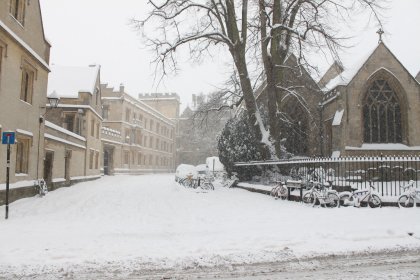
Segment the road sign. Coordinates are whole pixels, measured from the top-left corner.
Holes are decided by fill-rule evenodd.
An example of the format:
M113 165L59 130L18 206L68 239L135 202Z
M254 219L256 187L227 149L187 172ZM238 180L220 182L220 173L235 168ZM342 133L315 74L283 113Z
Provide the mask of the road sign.
M15 144L15 132L3 132L2 135L2 144Z

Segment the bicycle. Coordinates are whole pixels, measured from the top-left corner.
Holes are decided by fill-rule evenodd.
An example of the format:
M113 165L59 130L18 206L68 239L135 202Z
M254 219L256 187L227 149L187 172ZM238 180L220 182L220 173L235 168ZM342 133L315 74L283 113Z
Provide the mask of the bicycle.
M276 199L280 198L282 200L286 200L288 197L288 191L286 186L286 183L282 181L274 181L276 184L276 186L274 186L270 193L270 196L272 196Z
M231 177L230 178L226 178L223 182L223 187L230 188L234 187L237 183L239 179L236 175L238 174L235 172L233 172Z
M398 206L401 208L406 208L415 207L416 205L416 200L420 201L420 189L416 189L414 186L414 181L412 180L411 179L407 185L401 187L405 192L399 196L398 201Z
M48 188L46 183L44 179L39 179L34 181L34 187L39 196L41 197L45 196L48 192Z
M215 189L213 183L212 185L212 180L210 176L207 176L203 178L203 182L198 186L204 190L213 190Z
M365 203L370 206L368 207L375 208L380 207L382 206L382 202L379 194L373 192L372 190L375 190L375 187L373 185L373 180L369 181L369 189L367 190L355 190L352 192L344 192L340 193L340 201L343 201L342 205L345 206L349 206L360 207Z
M303 202L307 204L312 204L312 206L314 206L318 203L323 207L327 207L331 208L340 207L340 199L336 190L328 190L324 185L319 182L312 182L314 181L310 182L312 186L309 191L304 194L303 198Z
M193 176L194 175L190 174L186 176L187 177L182 179L178 182L185 187L194 188L194 189L197 188L197 180L193 178Z

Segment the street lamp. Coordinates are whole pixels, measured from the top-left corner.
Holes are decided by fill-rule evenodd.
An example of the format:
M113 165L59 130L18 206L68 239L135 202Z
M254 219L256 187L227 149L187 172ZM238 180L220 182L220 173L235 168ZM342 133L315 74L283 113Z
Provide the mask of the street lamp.
M41 129L41 125L44 121L45 116L46 116L48 111L46 110L49 109L45 106L40 107L43 108L45 108L45 113L41 115L40 116L39 121L38 140L38 144L37 163L37 174L36 179L39 180L39 165L40 151ZM54 90L47 98L49 105L50 105L49 108L57 108L60 100L60 97L59 97L57 92Z
M57 108L60 100L60 97L59 97L57 92L54 90L47 98L51 108Z

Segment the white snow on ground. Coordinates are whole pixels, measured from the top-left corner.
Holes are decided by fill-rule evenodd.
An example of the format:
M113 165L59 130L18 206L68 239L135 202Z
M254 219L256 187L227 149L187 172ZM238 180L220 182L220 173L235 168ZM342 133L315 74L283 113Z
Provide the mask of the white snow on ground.
M82 183L69 188L62 188L50 193L43 198L36 197L20 200L10 205L9 220L4 220L4 206L0 206L0 274L16 272L20 275L47 269L64 269L74 266L93 267L115 262L129 268L133 264L147 268L166 268L223 265L233 263L247 263L285 260L283 259L336 253L367 252L385 249L420 248L420 209L400 209L392 207L377 209L340 208L336 209L312 208L300 203L276 200L271 197L238 189L217 188L207 192L182 188L174 182L174 174L165 175L121 176L105 177L95 181Z

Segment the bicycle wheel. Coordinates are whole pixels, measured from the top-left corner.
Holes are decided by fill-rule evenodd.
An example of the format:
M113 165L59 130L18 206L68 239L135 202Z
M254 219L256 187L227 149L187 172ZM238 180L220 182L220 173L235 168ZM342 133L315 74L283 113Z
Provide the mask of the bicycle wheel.
M401 195L398 199L398 206L401 208L407 208L414 207L414 201L413 197L406 195Z
M270 197L271 196L275 197L277 193L277 188L279 187L276 186L274 187L273 187L270 193Z
M375 194L372 194L369 198L368 203L369 207L374 208L381 207L381 200L379 196Z
M277 197L278 197L282 200L286 200L288 197L288 193L287 188L286 188L282 186L283 187L280 187L277 191Z
M327 207L334 208L339 207L340 205L340 200L339 196L335 193L328 193L328 200Z
M340 205L346 207L354 204L353 199L353 197L349 194L342 194L344 195L340 195Z
M312 192L308 192L304 194L303 198L302 198L304 203L307 204L314 204L315 200L315 197Z

